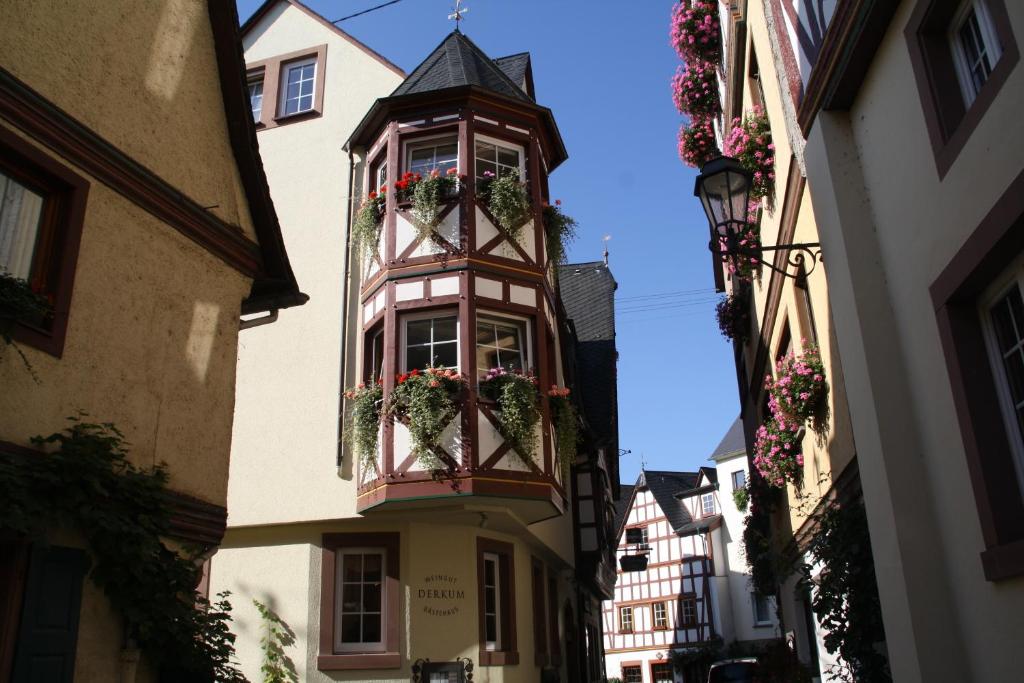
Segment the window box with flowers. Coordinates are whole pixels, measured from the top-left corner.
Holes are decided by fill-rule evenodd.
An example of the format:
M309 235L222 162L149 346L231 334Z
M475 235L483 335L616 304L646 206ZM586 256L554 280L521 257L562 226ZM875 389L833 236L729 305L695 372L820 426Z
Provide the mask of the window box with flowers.
M736 158L753 176L750 192L751 199L771 198L774 192L775 173L774 166L775 147L773 143L768 117L760 107L756 107L741 119L738 117L733 120L732 127L724 142L725 154Z
M479 384L481 396L496 403L499 413L497 417L502 435L525 465L530 466L534 464L537 445L536 426L540 419L539 396L536 378L530 374L498 367L490 369Z
M681 127L678 138L678 152L681 160L686 164L695 168L699 168L712 159L720 155L712 122L709 118L697 118L691 120L688 125Z
M672 96L678 110L689 117L709 120L721 114L717 73L714 65L708 62L692 61L678 68L672 82Z
M678 3L673 10L670 27L670 43L682 60L689 62L698 60L714 63L720 62L722 48L718 3L714 0L685 0Z
M427 468L435 471L445 469L446 465L436 452L441 437L448 424L458 415L459 403L466 381L456 370L429 367L422 371L416 369L396 376L396 384L384 403L383 415L403 422L408 428L417 460Z
M531 210L525 183L521 181L519 171L512 169L503 171L497 175L489 170L483 172L482 176L477 179L476 188L477 197L484 203L490 213L510 238L518 242L522 227L530 218Z
M456 168L450 167L443 173L437 168L430 170L426 176L418 172L406 172L393 186L399 206L410 208L413 221L417 229L419 239L427 239L442 219L443 209L447 203L457 197L460 184L460 177Z

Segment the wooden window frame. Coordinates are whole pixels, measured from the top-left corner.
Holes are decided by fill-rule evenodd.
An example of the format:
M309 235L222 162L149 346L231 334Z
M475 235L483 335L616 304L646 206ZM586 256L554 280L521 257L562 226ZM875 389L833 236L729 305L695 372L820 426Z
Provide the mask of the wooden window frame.
M547 583L548 623L549 650L550 664L557 667L561 665L561 640L559 630L558 580L555 571L548 567Z
M697 628L700 624L700 618L696 594L692 593L687 593L679 595L679 629ZM686 611L684 605L688 601L693 603L693 620L687 620Z
M396 532L323 533L321 547L321 585L319 651L316 668L321 671L329 671L359 669L385 669L400 668L401 656L399 649L400 617L400 534ZM377 649L360 652L347 651L337 652L334 645L336 602L341 597L336 595L336 551L349 548L381 548L385 550L384 585L382 592L385 611L382 616L383 650Z
M515 665L519 663L519 654L517 648L515 573L515 563L514 548L512 544L485 537L477 537L477 565L479 644L479 665L484 666L494 666ZM499 559L499 585L507 587L499 592L499 612L501 641L498 650L487 650L484 613L484 553L497 555Z
M669 622L667 605L666 601L655 601L651 603L651 618L652 630L657 631L669 630L670 627ZM657 606L660 605L662 609L662 619L665 624L658 626Z
M640 674L640 681L643 682L643 663L639 661L632 661L628 662L622 662L620 665L621 680L625 683L627 683L626 674L626 669L638 669Z
M90 183L63 164L5 128L0 127L0 170L16 181L43 195L44 199L29 285L52 301L52 311L43 326L17 320L13 332L14 340L59 358L63 355L71 304L73 287Z
M246 64L246 74L247 82L261 77L263 81L263 99L260 120L255 123L258 130L266 130L292 123L322 116L326 74L326 65L327 43L305 49ZM312 109L286 115L280 112L282 77L285 68L302 60L315 60L315 79ZM268 106L268 95L272 96L271 106Z
M931 286L930 290L959 426L985 547L980 556L985 577L992 582L1024 575L1024 508L1003 411L994 407L997 389L978 305L985 292L1024 251L1024 172L1020 172Z
M636 632L635 627L635 619L634 606L632 605L618 606L618 620L619 624L618 633L623 634L632 634ZM626 620L623 618L624 610L629 610L629 628L627 629L624 624Z
M674 670L671 662L664 660L649 660L649 667L650 679L652 683L656 682L655 675L655 667L668 667L670 675L670 680L674 680Z
M987 80L971 103L966 105L948 38L948 29L962 3L958 0L919 0L903 33L908 45L914 75L939 178L944 178L1001 89L1019 60L1019 52L1011 27L1004 0L986 0L986 7L999 41L1002 52Z

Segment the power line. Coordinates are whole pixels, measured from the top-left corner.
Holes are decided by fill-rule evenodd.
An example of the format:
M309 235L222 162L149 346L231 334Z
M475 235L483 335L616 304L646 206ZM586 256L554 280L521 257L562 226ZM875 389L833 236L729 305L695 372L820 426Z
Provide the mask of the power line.
M338 19L331 22L333 25L368 13L400 2L402 0L392 0L359 12Z
M624 297L616 297L616 302L624 302L638 300L657 299L700 294L707 295L715 292L715 290L710 288L701 288L703 289L681 290L668 292L647 294Z
M668 305L643 307L632 309L615 311L619 315L627 315L631 314L653 312L667 310L693 308L700 308L709 307L716 302L710 301L699 301L695 302L686 302Z

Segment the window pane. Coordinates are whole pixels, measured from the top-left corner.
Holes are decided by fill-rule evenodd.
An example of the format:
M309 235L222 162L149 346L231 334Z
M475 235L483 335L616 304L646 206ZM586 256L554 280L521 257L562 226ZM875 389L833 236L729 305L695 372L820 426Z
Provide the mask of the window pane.
M22 279L28 279L31 274L32 261L39 230L44 198L8 176L0 172L0 271Z
M477 160L476 177L481 178L485 177L485 173L497 174L497 168L495 164L491 162Z
M433 339L435 343L449 341L455 341L457 338L457 319L453 317L434 319L434 330Z
M475 154L478 161L486 160L493 163L496 159L496 146L490 143L482 141L477 141L475 145Z
M499 348L506 349L513 349L518 350L521 348L520 343L520 331L517 327L505 326L496 326L497 344Z
M364 612L373 613L380 613L382 605L381 599L382 593L382 589L381 584L368 583L363 585L363 604L362 608Z
M477 351L477 367L480 372L484 373L491 369L499 367L499 359L497 350L493 347L488 347L478 346Z
M430 346L419 346L417 347L408 347L406 355L406 371L410 371L414 369L422 370L430 366L431 362L430 350Z
M361 633L360 624L361 619L359 615L346 615L342 615L341 624L341 642L346 643L356 643L360 642L360 637Z
M492 587L485 588L485 613L496 613L496 590Z
M343 562L343 581L348 582L357 582L361 580L362 576L362 556L357 554L345 554Z
M412 346L416 345L429 344L431 340L431 320L426 319L424 320L416 320L408 321L406 329L406 341L408 345Z
M519 155L517 151L505 148L498 148L498 163L504 165L513 167L518 169L519 165Z
M434 347L434 355L432 361L433 367L455 368L458 364L457 344L454 341L449 343L437 344Z
M1010 386L1011 396L1015 406L1024 400L1024 357L1020 349L1011 353L1005 360L1005 364L1008 382Z
M348 613L360 611L360 602L361 584L356 583L352 584L347 583L343 585L342 606L342 611Z
M477 343L482 346L493 345L495 344L495 330L493 324L482 322L478 322L477 327Z
M497 621L495 615L492 614L485 616L485 640L488 642L495 642L497 639Z
M507 370L519 371L523 371L521 354L517 351L500 350L498 353L498 362L501 367Z
M381 616L378 614L368 614L363 616L362 620L363 624L362 638L362 642L369 643L381 642Z
M368 554L364 556L363 573L363 582L377 582L381 581L382 575L382 556L379 554Z

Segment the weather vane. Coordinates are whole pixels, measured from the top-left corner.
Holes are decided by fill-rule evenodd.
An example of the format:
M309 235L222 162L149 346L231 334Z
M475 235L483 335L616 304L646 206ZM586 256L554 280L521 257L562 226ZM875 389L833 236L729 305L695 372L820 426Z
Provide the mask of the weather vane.
M463 15L469 11L469 8L463 8L461 5L462 0L455 0L455 6L453 9L453 13L448 16L448 19L456 21L456 31L458 31L460 22L463 18Z

